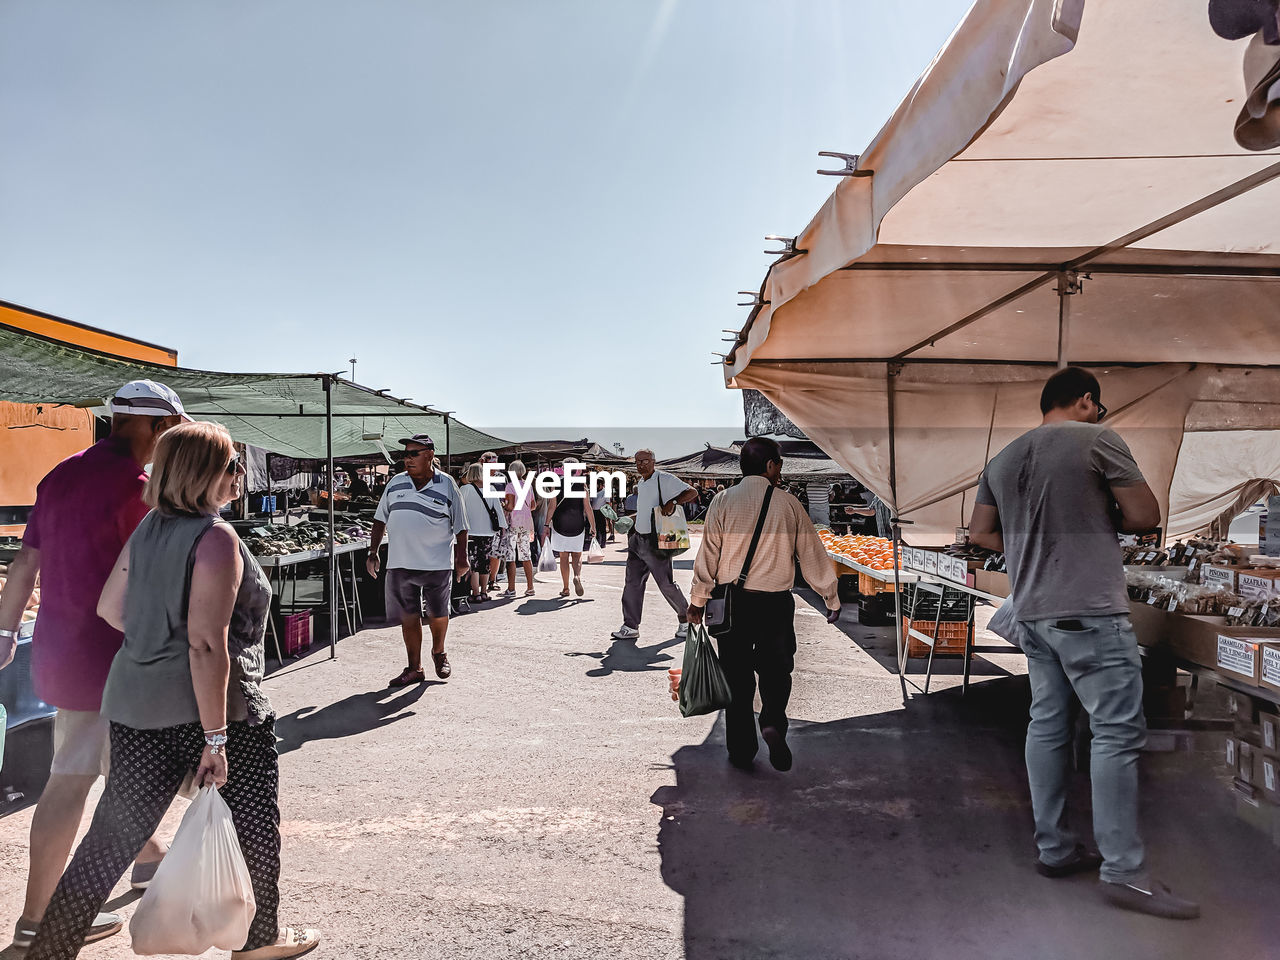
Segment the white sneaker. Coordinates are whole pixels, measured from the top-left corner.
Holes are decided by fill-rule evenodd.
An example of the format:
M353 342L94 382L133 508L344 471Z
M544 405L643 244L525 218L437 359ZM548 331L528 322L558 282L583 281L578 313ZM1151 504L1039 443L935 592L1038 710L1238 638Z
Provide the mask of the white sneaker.
M624 625L610 635L614 638L621 640L633 640L638 638L640 634L638 629Z
M678 639L683 640L687 639L689 628L689 623L680 623L675 633L675 638Z

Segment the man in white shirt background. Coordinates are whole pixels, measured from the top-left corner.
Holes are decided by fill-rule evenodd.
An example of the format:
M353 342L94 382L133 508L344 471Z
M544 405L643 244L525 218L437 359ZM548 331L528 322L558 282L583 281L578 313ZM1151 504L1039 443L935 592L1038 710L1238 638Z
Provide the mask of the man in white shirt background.
M378 577L380 562L379 550L384 534L390 532L385 593L388 617L400 620L408 661L406 669L388 685L394 688L425 681L421 662L422 620L426 617L432 640L432 655L436 676L446 680L452 672L444 647L449 619L452 581L467 576L467 518L458 484L447 473L435 469L434 441L424 433L400 441L405 447L405 473L393 477L384 490L375 514L367 563L369 576Z
M654 451L642 449L636 452L635 461L640 480L635 487L636 505L635 525L627 535L628 554L622 603L624 618L623 625L611 635L616 639L631 640L638 638L646 585L651 575L678 618L677 637L683 639L687 633L687 600L673 578L672 558L670 552L658 549L654 540L654 509L660 507L664 516L670 516L678 506L697 499L697 491L673 475L656 469Z

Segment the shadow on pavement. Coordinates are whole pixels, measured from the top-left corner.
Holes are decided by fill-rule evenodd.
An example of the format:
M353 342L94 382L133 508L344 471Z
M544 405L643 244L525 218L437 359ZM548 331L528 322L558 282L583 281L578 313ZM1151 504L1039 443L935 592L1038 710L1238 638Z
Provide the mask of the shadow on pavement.
M640 672L666 669L675 662L670 654L662 652L670 647L681 645L685 641L673 637L667 641L649 646L639 646L635 640L615 640L606 652L571 652L564 655L570 657L588 657L600 660L599 666L587 671L586 677L607 677L615 672Z
M894 627L866 626L859 622L856 603L842 604L841 616L834 626L889 673L897 674L897 653ZM970 671L972 677L1007 677L1012 675L1008 671L982 656L981 651L975 650ZM933 674L938 677L963 676L963 658L953 655L939 655L934 657ZM796 599L825 616L826 608L822 598L807 587L796 591ZM908 660L907 674L909 678L917 676L923 684L926 662L925 658L912 658ZM1020 653L1016 648L997 640L1001 651L1014 655Z
M825 723L794 723L789 737L797 762L791 774L778 774L759 755L754 773L741 773L727 765L720 720L706 741L675 752L676 783L653 794L663 813L658 835L664 882L684 897L684 939L686 960L817 958L993 960L1114 960L1273 956L1280 934L1278 853L1233 814L1231 793L1217 773L1218 739L1200 738L1197 752L1143 755L1143 820L1153 874L1202 903L1203 919L1181 923L1125 913L1100 901L1093 876L1051 881L1037 875L1022 750L1029 695L1024 677L985 681L963 699L953 690L913 699L905 709ZM1079 775L1073 785L1077 823L1087 823L1088 783Z
M441 680L429 680L399 691L388 689L355 694L321 708L304 707L276 719L277 753L286 754L311 741L338 739L367 732L415 715L413 711L402 712L419 700L429 687L442 684Z

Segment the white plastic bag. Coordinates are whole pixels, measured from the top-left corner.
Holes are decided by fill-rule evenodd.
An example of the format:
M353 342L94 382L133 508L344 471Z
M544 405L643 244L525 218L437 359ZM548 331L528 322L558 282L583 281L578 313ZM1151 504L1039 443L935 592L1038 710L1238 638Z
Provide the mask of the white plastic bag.
M603 563L605 558L604 552L597 538L592 538L587 555L587 563Z
M654 528L657 533L657 550L682 553L691 547L690 535L686 516L682 506L678 505L670 516L663 515L661 507L654 507Z
M543 541L539 558L538 569L539 572L554 572L557 568L557 559L550 545L550 538L546 537Z
M133 952L142 955L170 954L199 955L212 948L235 951L244 945L256 910L250 877L243 857L229 808L214 787L203 787L186 813L168 851L129 922Z

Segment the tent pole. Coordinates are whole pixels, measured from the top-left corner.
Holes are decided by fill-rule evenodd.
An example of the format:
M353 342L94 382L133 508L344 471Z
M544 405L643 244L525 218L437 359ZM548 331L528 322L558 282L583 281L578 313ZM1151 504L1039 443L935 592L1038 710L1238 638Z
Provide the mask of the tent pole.
M896 445L896 380L902 369L902 364L890 363L887 368L888 439L889 447L889 478L892 507L891 527L893 544L894 582L894 626L900 682L904 704L907 700L905 673L904 641L902 623L902 607L900 571L900 558L901 536L898 512Z
M325 427L326 433L326 454L328 478L328 527L327 531L328 553L330 659L336 659L336 646L338 623L335 551L335 494L332 431L332 378L328 375L323 375L326 413Z
M451 473L451 453L450 430L450 414L444 414L445 436L445 469L446 473Z
M1059 271L1057 291L1059 303L1057 369L1064 369L1069 364L1069 350L1070 296L1080 293L1082 288L1078 272L1073 270Z

